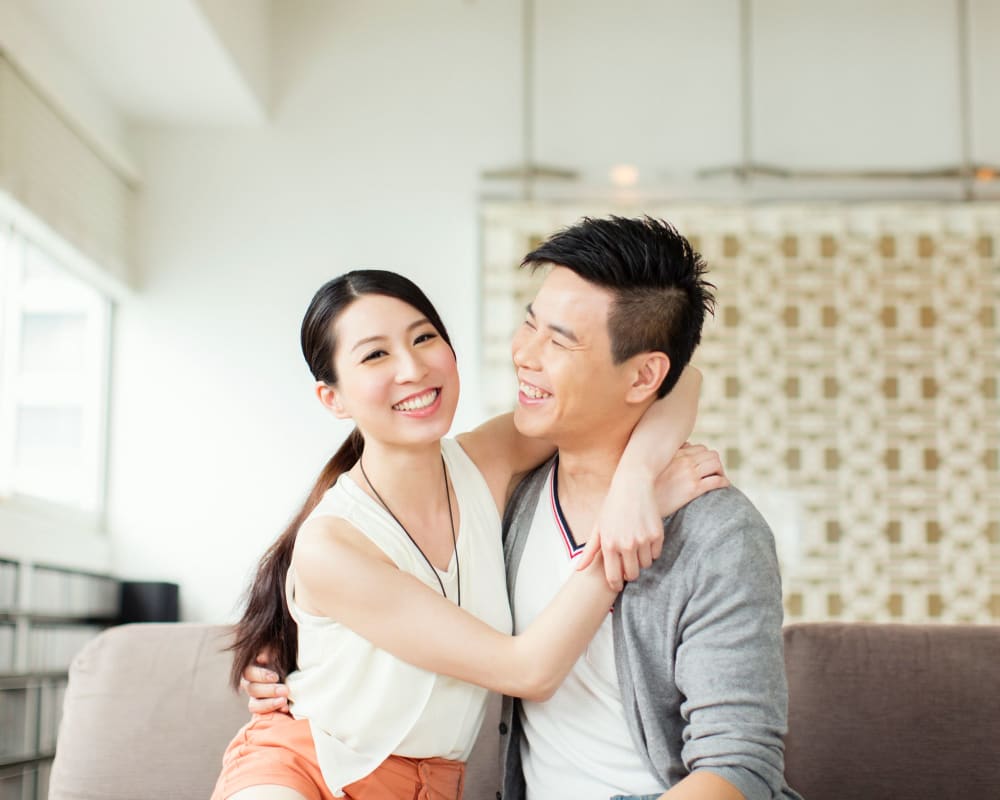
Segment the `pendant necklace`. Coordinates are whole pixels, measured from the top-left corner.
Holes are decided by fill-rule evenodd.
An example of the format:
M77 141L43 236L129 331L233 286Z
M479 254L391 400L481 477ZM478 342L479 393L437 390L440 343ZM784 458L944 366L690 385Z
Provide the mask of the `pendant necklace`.
M381 505L403 531L431 569L439 584L443 596L447 599L447 593L442 580L438 571L422 549L391 509L375 488L366 473L361 459L359 459L359 466L366 483ZM457 593L457 605L461 607L461 578L459 557L457 551L457 538L455 530L452 507L448 485L448 476L444 458L442 454L441 461L453 543L453 552L455 558L458 588Z

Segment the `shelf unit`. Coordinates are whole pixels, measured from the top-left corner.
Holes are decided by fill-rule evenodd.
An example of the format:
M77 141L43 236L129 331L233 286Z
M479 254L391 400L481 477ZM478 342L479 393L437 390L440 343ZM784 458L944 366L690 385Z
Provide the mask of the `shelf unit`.
M120 583L109 576L0 557L0 800L44 800L48 794L48 776L55 751L69 664L83 645L119 617Z

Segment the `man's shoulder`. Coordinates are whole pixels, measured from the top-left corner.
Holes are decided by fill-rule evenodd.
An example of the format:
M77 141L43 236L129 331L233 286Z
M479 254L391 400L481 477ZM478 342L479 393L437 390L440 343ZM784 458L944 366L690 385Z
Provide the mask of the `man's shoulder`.
M522 528L532 519L539 496L553 462L553 458L526 474L515 487L507 501L502 518L502 533L505 543L511 530L516 527Z
M758 521L765 524L761 514L746 495L736 487L731 485L724 488L712 490L691 501L665 520L666 525L675 521L681 524L701 524L707 521L716 523L731 519L737 519L741 521Z
M665 541L673 540L689 549L703 552L721 545L741 546L751 540L773 546L773 535L765 519L745 494L734 486L710 491L695 499L664 520Z
M508 506L514 506L519 510L523 510L526 505L537 499L537 495L544 483L555 461L555 455L524 475L514 488L508 501Z

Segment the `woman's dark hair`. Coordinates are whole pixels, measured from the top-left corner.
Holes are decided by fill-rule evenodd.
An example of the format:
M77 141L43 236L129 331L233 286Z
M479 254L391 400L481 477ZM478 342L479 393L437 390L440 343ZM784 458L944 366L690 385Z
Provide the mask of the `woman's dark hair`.
M230 648L234 654L230 678L233 687L238 688L242 672L265 648L270 654L269 667L283 679L297 667L297 627L290 614L285 595L285 582L299 528L342 473L350 469L361 456L364 444L360 431L355 428L323 468L303 506L260 560L256 574L247 592L245 610L235 629L234 641ZM336 350L335 322L343 311L362 295L382 295L403 301L424 315L451 348L451 341L439 314L424 293L411 280L390 271L366 269L352 271L327 282L316 292L304 316L301 328L302 352L315 379L331 385L338 383L333 360Z

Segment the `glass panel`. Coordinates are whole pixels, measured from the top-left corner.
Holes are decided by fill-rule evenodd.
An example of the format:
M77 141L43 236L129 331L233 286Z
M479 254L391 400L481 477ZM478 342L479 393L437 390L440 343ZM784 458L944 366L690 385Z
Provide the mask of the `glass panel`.
M83 369L86 353L86 318L84 314L31 313L23 315L20 361L22 374L79 372Z
M0 227L0 353L0 497L17 493L70 506L89 514L100 511L103 493L110 303L105 296L71 272L13 227Z
M84 476L85 454L83 450L84 424L82 409L77 408L22 408L18 410L17 441L14 460L15 490L21 493L69 504L78 505L86 494Z

